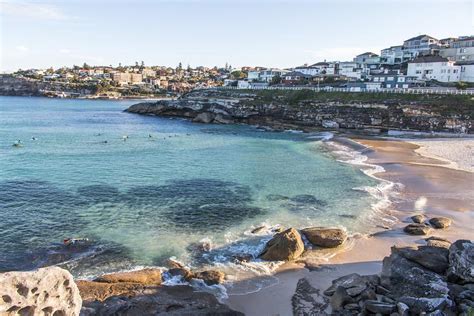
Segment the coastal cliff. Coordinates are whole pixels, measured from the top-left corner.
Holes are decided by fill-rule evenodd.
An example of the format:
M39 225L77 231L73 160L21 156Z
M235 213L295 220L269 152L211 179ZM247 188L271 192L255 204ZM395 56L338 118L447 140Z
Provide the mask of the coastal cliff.
M474 133L474 102L471 96L463 95L414 95L404 94L316 92L309 90L237 90L210 89L193 91L176 100L164 100L140 103L131 106L125 111L138 114L188 118L196 122L225 124L240 123L270 127L276 129L289 129L293 128L308 130L323 128L332 129L352 129L382 132L389 130L401 130L435 132Z

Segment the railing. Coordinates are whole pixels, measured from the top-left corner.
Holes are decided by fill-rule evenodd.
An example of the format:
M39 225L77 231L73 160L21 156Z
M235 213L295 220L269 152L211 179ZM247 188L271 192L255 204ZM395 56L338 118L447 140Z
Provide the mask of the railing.
M359 88L342 88L324 87L320 88L316 87L296 86L252 86L243 88L232 86L222 86L220 87L208 87L198 88L195 90L211 89L234 90L311 90L317 92L341 92L362 93L360 92L369 93L383 93L406 94L427 94L450 95L474 95L474 90L470 89L465 90L461 90L446 88L447 89L433 88L379 88L375 89Z

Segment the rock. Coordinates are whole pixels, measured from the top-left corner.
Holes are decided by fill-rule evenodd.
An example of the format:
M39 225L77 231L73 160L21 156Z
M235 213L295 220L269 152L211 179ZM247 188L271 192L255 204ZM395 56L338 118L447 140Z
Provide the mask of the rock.
M409 308L406 304L399 302L395 305L397 305L397 310L399 315L402 316L409 316Z
M194 278L203 280L207 285L212 285L219 284L223 283L225 279L225 275L224 272L215 270L208 270L206 271L198 272L194 274Z
M392 298L407 305L412 313L429 312L451 306L452 302L448 296L449 290L446 282L443 277L432 271L425 268L419 264L405 258L398 252L396 247L392 247L392 251L390 256L384 258L381 276L381 285L390 289Z
M83 280L79 280L76 282L79 289L82 299L87 302L96 301L103 301L110 297L115 296L133 296L142 291L147 287L146 285L137 283L111 283L88 281Z
M405 232L411 235L426 235L431 232L431 228L423 224L409 224L404 228L404 232Z
M203 123L207 124L212 122L214 120L215 116L213 113L205 112L201 112L203 113L200 113L191 121L199 123Z
M0 304L0 315L64 315L79 316L82 304L82 300L78 288L75 283L71 274L66 270L56 267L46 267L34 271L22 272L12 272L0 273L0 295L2 300Z
M449 266L447 274L450 281L462 284L469 283L474 283L474 243L468 240L458 240L452 244L449 249Z
M265 260L274 261L284 261L297 259L303 253L304 249L304 244L302 240L300 235L297 230L293 228L290 228L280 233L278 233L266 244L265 248L259 257Z
M226 116L225 116L221 114L217 114L214 119L215 124L216 123L225 124L232 124L236 122L230 117Z
M262 232L266 230L266 226L260 226L256 228L251 231L252 234L257 234Z
M361 276L358 274L354 273L339 278L332 281L332 285L328 289L324 291L324 294L328 296L332 296L338 287L343 287L347 292L350 296L354 297L363 293L369 287L375 288L379 283L379 277L376 275Z
M121 296L115 296L109 298L103 302L95 302L87 303L86 307L90 315L117 316L154 315L195 315L199 316L210 315L235 316L243 316L242 313L232 310L227 306L218 302L215 296L209 293L194 291L192 287L185 285L179 285L175 286L162 286L150 289L150 288L144 290L131 297Z
M440 274L444 274L448 268L448 259L449 251L445 248L426 246L421 246L417 248L415 247L393 247L392 250L396 252L405 258L411 261L415 262L428 269L435 272Z
M184 268L172 268L167 271L168 274L173 277L176 276L181 276L184 280L188 281L194 278L194 274L188 269Z
M389 315L392 313L397 311L397 306L394 304L385 303L374 300L369 300L365 301L365 309L371 312L375 313L379 313L383 315Z
M94 279L95 282L112 283L126 282L127 283L137 283L147 285L157 285L161 284L162 280L161 269L155 269L149 268L136 271L126 272L107 274Z
M185 268L185 266L181 263L177 261L172 259L168 259L167 262L167 266L170 268Z
M306 279L303 278L298 281L295 293L292 297L292 301L293 315L297 316L316 315L329 315L329 300L325 296L321 294L319 289L312 287Z
M332 308L333 311L338 311L342 309L343 309L344 305L354 302L351 296L349 296L345 288L341 286L338 287L337 287L334 293L331 297L330 300L330 304Z
M250 254L237 254L232 256L234 260L235 261L240 263L244 262L248 262L252 260L253 258L254 257Z
M426 218L425 216L421 214L416 214L418 215L411 216L411 219L414 223L421 224L425 222Z
M336 247L340 245L347 239L347 235L345 231L341 229L335 228L310 227L312 228L306 228L301 231L305 236L313 245L328 248Z
M449 249L450 245L451 247L451 242L448 240L440 237L432 236L433 237L425 238L426 243L427 241L427 246L437 247Z
M434 217L429 220L429 222L434 228L439 229L443 229L448 227L451 225L452 221L451 219L444 217Z

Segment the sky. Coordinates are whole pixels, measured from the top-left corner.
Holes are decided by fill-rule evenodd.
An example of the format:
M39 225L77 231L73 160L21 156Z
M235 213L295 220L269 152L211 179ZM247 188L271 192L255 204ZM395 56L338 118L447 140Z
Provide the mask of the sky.
M36 1L0 0L0 72L22 69L81 65L85 62L91 65L127 65L143 61L147 65L162 65L176 67L180 61L184 66L222 66L227 63L235 67L246 66L291 67L326 60L351 60L355 55L368 51L379 53L382 48L402 44L405 39L423 34L439 38L474 34L473 0L290 0L283 1L261 0L114 0L42 0Z

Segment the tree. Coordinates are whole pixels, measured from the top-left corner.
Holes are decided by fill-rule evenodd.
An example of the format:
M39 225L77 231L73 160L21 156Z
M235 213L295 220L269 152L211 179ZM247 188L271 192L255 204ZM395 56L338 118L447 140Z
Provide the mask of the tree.
M182 70L182 64L180 61L178 65L178 70Z
M466 90L468 85L466 84L468 83L460 81L455 83L457 84L455 85L458 90Z
M282 79L280 75L276 75L272 77L271 83L272 85L279 84L281 83Z
M90 66L85 62L84 61L83 68L84 69L90 69Z

